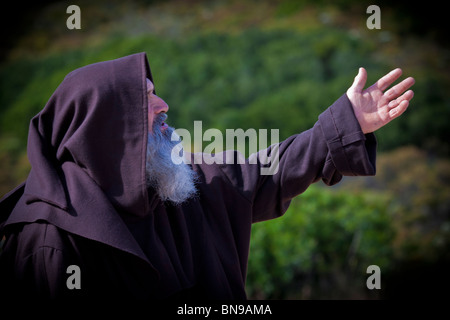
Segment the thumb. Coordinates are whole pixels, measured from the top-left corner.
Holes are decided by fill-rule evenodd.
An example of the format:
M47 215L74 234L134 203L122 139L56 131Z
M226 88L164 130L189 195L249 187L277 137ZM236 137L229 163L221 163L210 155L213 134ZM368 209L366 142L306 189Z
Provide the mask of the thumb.
M356 92L360 92L363 90L367 80L367 73L366 71L362 66L359 70L358 74L357 74L351 87L352 90Z

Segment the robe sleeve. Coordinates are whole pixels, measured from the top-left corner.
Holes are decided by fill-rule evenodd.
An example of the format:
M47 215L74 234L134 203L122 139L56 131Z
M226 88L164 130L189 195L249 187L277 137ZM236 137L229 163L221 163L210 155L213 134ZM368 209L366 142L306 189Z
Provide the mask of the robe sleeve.
M318 117L318 120L312 128L299 134L294 135L278 144L278 156L271 159L280 159L275 175L262 175L260 170L264 167L259 160L256 165L247 160L246 164L235 166L223 166L222 169L233 184L240 189L243 195L252 203L252 222L268 220L278 217L285 213L292 199L303 192L313 183L321 179L326 185L332 185L338 183L344 175L353 176L360 176L375 175L376 141L374 134L364 135L356 118L348 97L344 94ZM267 150L262 150L256 155L258 159L262 159L266 154L272 154L277 149L272 146Z

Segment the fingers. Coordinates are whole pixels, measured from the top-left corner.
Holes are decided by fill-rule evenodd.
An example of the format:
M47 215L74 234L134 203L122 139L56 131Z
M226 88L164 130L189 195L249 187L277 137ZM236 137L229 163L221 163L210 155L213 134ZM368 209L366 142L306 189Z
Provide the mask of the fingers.
M363 88L364 89L367 79L367 73L365 69L361 67L360 69L359 67L359 71L355 78L351 88L352 89L357 92L362 92Z
M396 99L392 100L388 105L389 109L391 109L399 105L402 101L406 100L409 101L414 97L414 92L411 90L409 90L406 92L401 96Z
M391 120L399 116L405 112L409 105L410 100L414 97L414 93L412 90L408 90L410 91L405 92L402 96L392 101L388 104L389 112L389 116Z
M403 100L397 107L393 108L389 111L389 116L391 120L399 116L405 112L409 105L409 100Z
M388 87L402 75L402 70L399 68L393 70L378 80L375 84L378 88L382 91L386 90Z
M409 77L385 92L384 97L389 100L395 99L412 86L415 82L414 78L410 77Z

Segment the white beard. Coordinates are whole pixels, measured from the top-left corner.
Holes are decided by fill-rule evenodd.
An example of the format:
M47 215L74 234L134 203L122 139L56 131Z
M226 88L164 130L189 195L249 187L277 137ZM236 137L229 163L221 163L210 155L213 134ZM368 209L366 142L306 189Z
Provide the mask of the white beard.
M148 133L147 152L146 169L147 187L153 187L162 201L169 201L176 205L180 204L195 196L197 191L195 185L197 180L195 171L188 165L183 162L176 164L172 161L171 155L173 147L180 144L180 140L173 128L169 127L163 132L160 130L161 124L166 118L166 114L160 114L155 120L153 124L153 133ZM178 137L178 141L171 141L172 134Z

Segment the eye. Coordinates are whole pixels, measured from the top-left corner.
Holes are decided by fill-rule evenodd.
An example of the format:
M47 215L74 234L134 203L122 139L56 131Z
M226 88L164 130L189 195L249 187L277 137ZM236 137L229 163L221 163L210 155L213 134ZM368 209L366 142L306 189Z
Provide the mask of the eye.
M154 93L154 86L152 82L147 78L146 80L147 88L147 94Z

